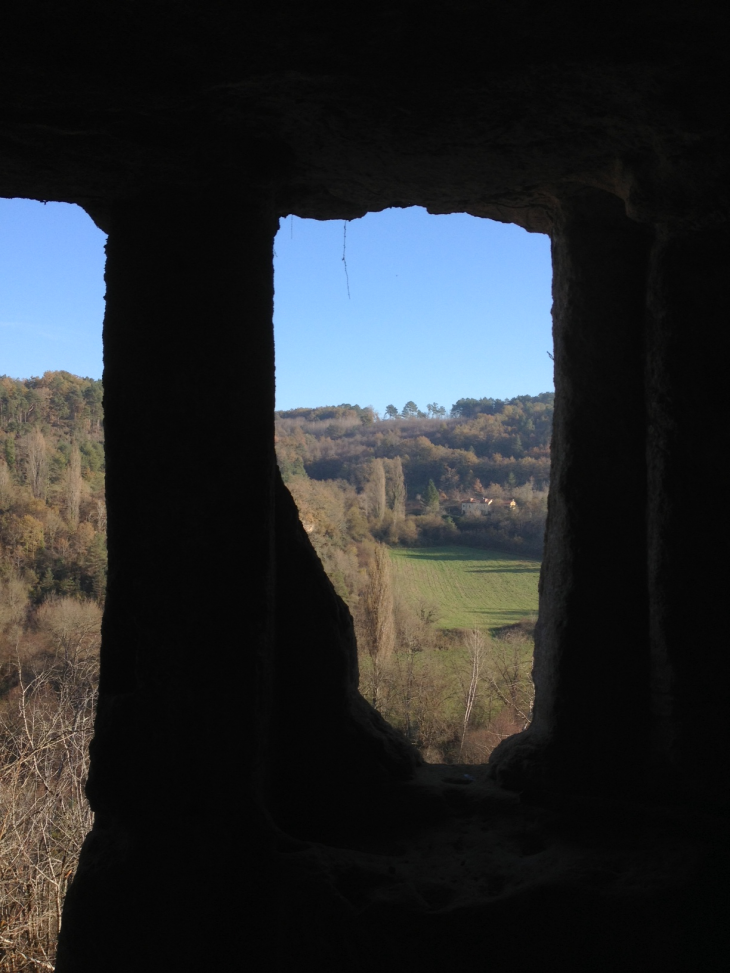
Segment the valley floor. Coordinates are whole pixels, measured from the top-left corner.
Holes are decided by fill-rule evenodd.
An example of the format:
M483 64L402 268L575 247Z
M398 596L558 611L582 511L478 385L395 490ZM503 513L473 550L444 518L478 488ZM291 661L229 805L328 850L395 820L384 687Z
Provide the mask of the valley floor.
M495 551L456 546L417 548L393 548L391 554L396 589L413 604L423 599L437 604L441 614L436 624L443 629L471 629L494 630L537 616L540 561Z

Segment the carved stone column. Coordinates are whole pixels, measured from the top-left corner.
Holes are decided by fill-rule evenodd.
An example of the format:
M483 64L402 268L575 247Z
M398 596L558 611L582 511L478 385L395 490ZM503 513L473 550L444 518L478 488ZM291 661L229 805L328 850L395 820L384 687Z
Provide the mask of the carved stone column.
M656 784L663 792L696 800L727 800L730 783L724 769L730 756L730 738L727 733L730 656L726 631L730 580L725 539L730 531L730 507L727 502L728 384L730 232L726 226L690 231L663 229L651 254L648 379L649 395L649 577L651 608L652 681L651 688L653 770Z
M552 473L534 669L536 692L533 723L527 731L503 743L491 759L498 780L517 788L535 787L593 793L616 786L629 787L641 779L648 726L649 665L646 563L645 356L645 290L649 233L626 218L620 199L589 190L562 202L552 234L556 397L552 452Z
M256 782L267 712L267 676L273 638L274 401L272 240L277 226L265 192L211 191L114 201L109 210L104 334L109 566L108 600L103 629L101 692L88 793L97 817L66 904L58 970L95 971L102 955L105 971L158 970L179 964L168 951L183 953L182 969L227 965L226 951L238 948L230 935L216 937L215 930L235 927L244 908L251 927L266 931L268 869L262 864L271 844Z

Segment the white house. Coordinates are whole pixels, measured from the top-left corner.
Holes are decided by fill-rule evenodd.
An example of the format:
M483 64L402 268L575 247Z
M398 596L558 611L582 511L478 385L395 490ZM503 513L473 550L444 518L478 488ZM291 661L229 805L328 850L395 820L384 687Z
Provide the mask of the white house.
M461 511L463 516L481 516L489 513L490 507L493 503L493 500L485 498L478 500L471 498L467 501L463 501L461 505Z
M472 498L461 503L461 510L462 516L482 516L486 515L493 509L494 499L485 498L479 499ZM514 511L517 506L516 502L513 498L510 502L497 500L497 506L507 506Z

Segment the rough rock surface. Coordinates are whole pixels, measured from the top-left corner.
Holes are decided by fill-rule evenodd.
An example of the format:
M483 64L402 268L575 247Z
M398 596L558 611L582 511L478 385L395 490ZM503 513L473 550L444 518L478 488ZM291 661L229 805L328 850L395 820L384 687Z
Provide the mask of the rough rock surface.
M195 0L99 3L28 0L4 11L0 45L0 195L79 202L109 234L105 346L110 578L103 647L101 701L88 791L97 817L66 903L59 973L237 969L247 956L256 969L438 969L468 960L521 969L676 971L726 969L728 952L721 904L726 896L730 661L717 619L727 591L727 504L698 505L692 484L700 463L703 483L724 483L728 236L727 10L707 0L577 5L569 1L391 0L353 6L310 0L249 4ZM547 549L541 585L534 724L501 746L473 786L450 783L461 771L429 769L359 698L351 622L320 568L275 473L273 448L272 238L280 215L349 219L374 210L415 204L513 222L553 236L557 397ZM230 458L231 480L221 495L188 460L201 416L186 406L186 374L215 375L221 405L217 447ZM207 514L231 503L252 513L227 541L222 578L165 574L159 563L201 563L221 535ZM162 460L135 422L137 382L157 389L169 450ZM257 402L255 469L236 459L235 440L243 400ZM169 500L168 518L147 522L139 466ZM191 344L188 325L204 319L207 334ZM596 541L594 511L600 503L606 529ZM215 671L201 657L201 645L215 646Z

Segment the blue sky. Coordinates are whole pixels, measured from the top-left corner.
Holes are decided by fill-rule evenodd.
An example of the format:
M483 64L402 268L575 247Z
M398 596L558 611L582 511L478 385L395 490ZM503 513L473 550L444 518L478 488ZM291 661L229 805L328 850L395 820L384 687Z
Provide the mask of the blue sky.
M283 220L276 242L275 331L277 342L277 408L352 402L382 410L391 402L399 408L413 399L422 409L433 400L449 409L459 397L507 397L524 393L534 394L552 390L551 333L551 269L548 237L468 215L430 216L423 208L393 209L348 222L346 248L347 280L343 260L343 221Z
M0 199L0 373L19 379L41 375L47 370L62 370L98 379L102 371L101 329L104 310L104 246L106 238L80 207L59 203L42 204L35 201Z
M381 413L389 402L400 408L411 399L422 408L434 400L448 409L459 397L508 397L523 393L535 394L552 388L549 238L527 233L522 229L464 215L430 216L421 208L388 211L348 222L345 272L342 221L283 220L275 245L275 330L277 353L277 409L348 402L374 406ZM22 378L58 369L93 377L102 377L101 328L103 313L104 235L77 206L21 200L0 200L0 373Z

